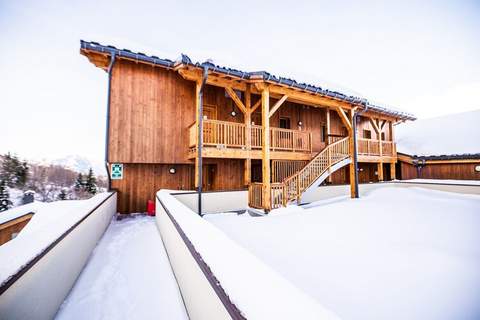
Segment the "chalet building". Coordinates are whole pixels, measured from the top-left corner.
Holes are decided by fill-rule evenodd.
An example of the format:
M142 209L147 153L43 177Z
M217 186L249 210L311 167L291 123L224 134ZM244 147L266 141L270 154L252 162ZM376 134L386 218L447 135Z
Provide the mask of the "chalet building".
M194 190L200 183L203 191L236 190L249 190L249 206L269 210L299 199L303 192L322 183L342 184L350 183L352 196L355 196L354 171L354 150L357 149L359 182L390 180L395 176L397 157L394 128L398 122L415 119L412 115L379 107L363 99L273 75L266 72L246 72L215 65L209 62L195 64L184 54L177 62L92 42L81 41L81 53L92 63L108 73L109 85L106 156L109 169L122 165L121 179L111 180L111 187L118 190L118 210L123 213L145 211L147 199L154 199L155 192L160 189ZM353 134L356 128L356 140Z
M480 110L476 110L428 119L424 119L398 125L398 149L397 178L404 180L413 179L431 179L480 180L480 125Z

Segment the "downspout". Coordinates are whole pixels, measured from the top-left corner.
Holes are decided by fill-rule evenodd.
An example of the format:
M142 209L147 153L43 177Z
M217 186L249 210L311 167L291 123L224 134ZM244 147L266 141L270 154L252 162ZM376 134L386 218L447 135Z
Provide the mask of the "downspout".
M197 171L199 176L198 177L198 214L202 217L202 195L203 173L202 148L203 144L203 93L204 87L206 83L208 75L208 65L203 65L203 72L202 81L198 95L199 103L199 119L196 120L199 121L198 128L198 145L197 149L198 165Z
M109 135L110 121L111 92L112 72L115 61L116 56L114 51L111 55L110 63L107 70L108 74L108 81L107 104L106 124L105 145L105 157L104 162L107 173L108 185L108 191L112 190L111 189L111 179L109 163L109 141L110 133Z
M353 157L354 167L354 172L355 192L355 198L359 198L358 185L358 166L357 145L357 136L356 132L357 122L358 117L369 109L368 104L369 103L365 103L365 109L361 111L357 112L354 112L352 127L353 135L353 141L354 153Z

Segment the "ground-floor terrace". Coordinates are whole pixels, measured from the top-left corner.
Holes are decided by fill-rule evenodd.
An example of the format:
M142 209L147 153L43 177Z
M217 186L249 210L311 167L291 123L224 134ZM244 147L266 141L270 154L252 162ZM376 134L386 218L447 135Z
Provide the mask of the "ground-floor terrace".
M0 266L0 312L2 319L35 318L82 319L129 318L156 319L336 319L476 319L480 313L478 298L480 290L479 229L480 181L428 180L411 181L360 184L361 199L351 199L346 193L348 186L323 186L302 206L293 205L272 211L267 215L259 215L248 209L246 191L214 192L204 194L205 215L201 217L195 211L197 197L196 193L161 190L156 195L156 218L143 215L115 216L116 193L104 193L84 201L60 201L39 206L33 218L16 238L0 246L0 259L6 262Z

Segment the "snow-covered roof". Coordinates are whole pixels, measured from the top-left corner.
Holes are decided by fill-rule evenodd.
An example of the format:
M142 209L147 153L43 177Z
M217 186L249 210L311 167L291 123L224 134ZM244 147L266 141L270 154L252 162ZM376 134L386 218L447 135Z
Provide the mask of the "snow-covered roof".
M40 206L43 204L36 202L35 203L31 203L24 205L12 208L8 210L1 212L0 213L0 224L2 224L11 221L28 214L32 213L32 214L36 212L38 208L39 204Z
M141 52L134 52L128 49L119 49L110 45L106 46L98 43L81 40L81 49L114 55L120 58L124 58L155 65L170 69L176 68L180 65L188 65L196 67L208 67L212 72L216 72L233 78L249 80L252 79L260 79L264 81L277 84L304 91L313 94L318 94L336 100L344 101L353 104L367 106L372 111L391 116L405 120L416 120L415 116L409 113L388 107L373 103L372 101L353 93L349 90L340 89L331 87L327 88L322 84L314 82L307 83L298 81L289 77L278 76L266 71L244 71L225 66L216 65L210 61L206 61L202 63L198 62L194 63L188 55L182 54L176 61L147 55Z
M35 212L32 218L29 222L21 231L17 237L0 246L0 282L0 286L10 278L19 270L41 253L50 245L85 216L89 211L108 197L111 193L101 193L87 200L73 200L59 201L47 203L35 202L26 206L23 206ZM14 208L12 212L24 210Z
M396 126L396 131L397 151L406 154L414 156L450 156L457 155L457 158L462 158L477 157L480 153L480 110L454 114L404 123Z

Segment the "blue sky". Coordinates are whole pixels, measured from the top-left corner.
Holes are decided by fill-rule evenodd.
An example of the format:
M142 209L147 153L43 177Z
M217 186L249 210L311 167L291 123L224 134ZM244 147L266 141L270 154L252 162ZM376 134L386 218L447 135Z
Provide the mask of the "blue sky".
M262 1L172 1L10 1L0 0L0 93L1 124L0 153L12 151L29 158L56 158L71 154L78 154L96 160L103 160L107 75L79 54L79 39L90 40L174 59L182 52L188 54L195 60L211 58L216 62L251 71L261 69L300 80L345 87L371 100L412 112L421 118L430 117L480 108L480 3L476 1L419 1L415 2L403 1Z

